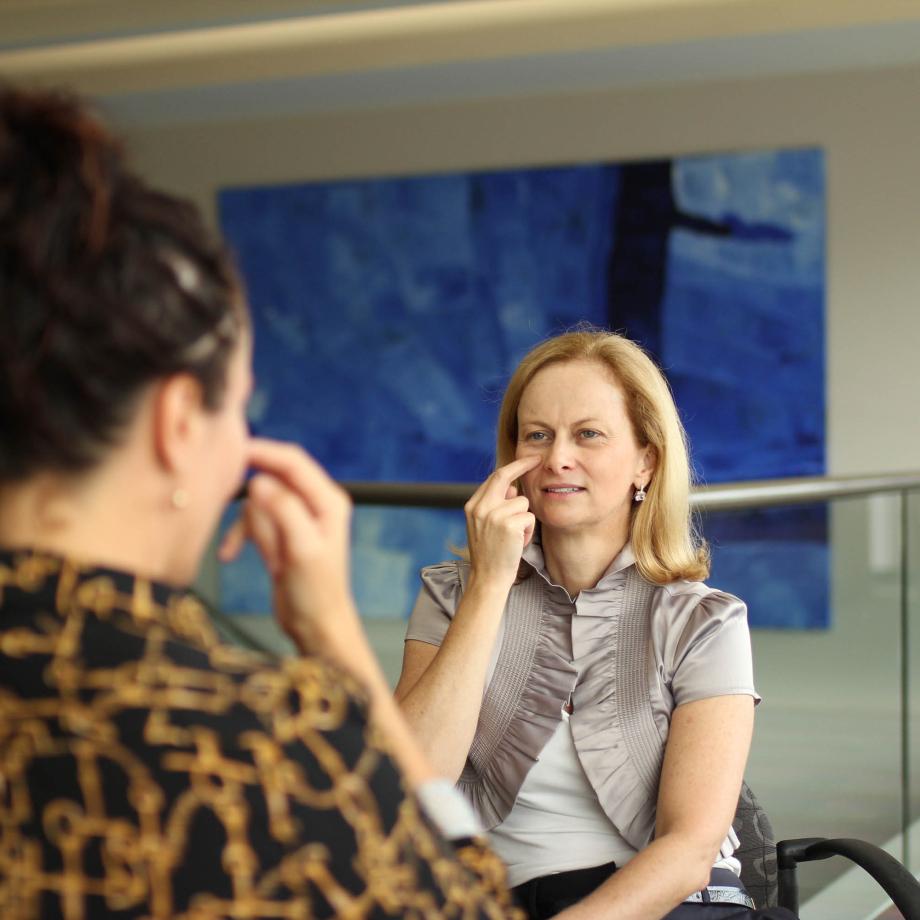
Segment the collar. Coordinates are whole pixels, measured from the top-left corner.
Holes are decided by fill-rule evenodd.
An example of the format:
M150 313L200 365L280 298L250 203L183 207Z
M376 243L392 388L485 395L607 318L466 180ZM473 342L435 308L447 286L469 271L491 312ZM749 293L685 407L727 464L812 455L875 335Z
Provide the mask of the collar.
M103 619L115 613L126 613L141 625L158 623L210 644L216 638L204 605L190 591L110 567L100 566L32 548L0 549L0 605L39 609L65 616L72 612L94 615Z
M623 548L612 561L593 588L585 591L603 590L613 583L621 581L629 567L635 564L636 558L630 542L627 542ZM524 550L521 558L536 571L548 584L554 584L546 570L545 560L541 544L534 539Z

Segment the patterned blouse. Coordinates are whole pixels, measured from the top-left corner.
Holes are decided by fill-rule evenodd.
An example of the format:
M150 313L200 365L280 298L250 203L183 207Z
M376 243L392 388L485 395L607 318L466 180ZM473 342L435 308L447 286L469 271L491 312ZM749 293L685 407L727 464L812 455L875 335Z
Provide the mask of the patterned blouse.
M275 663L220 642L201 604L188 593L120 572L84 567L46 554L0 551L0 916L4 920L122 918L213 920L220 918L299 920L316 917L514 917L501 863L478 838L452 847L438 833L403 786L379 736L368 723L360 691L346 676L318 658L306 657Z

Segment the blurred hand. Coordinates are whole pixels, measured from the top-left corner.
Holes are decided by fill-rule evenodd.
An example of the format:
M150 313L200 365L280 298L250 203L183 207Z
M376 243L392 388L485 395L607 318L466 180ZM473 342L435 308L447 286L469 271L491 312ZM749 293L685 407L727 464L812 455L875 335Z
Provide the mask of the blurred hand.
M493 472L480 486L465 506L468 540L472 573L478 578L493 579L509 588L517 575L523 550L531 542L536 524L535 516L530 512L528 499L520 494L513 484L521 475L537 466L541 461L540 456L535 455L515 460Z
M351 502L348 494L329 477L322 467L299 446L254 437L250 442L249 467L258 471L250 481L242 516L229 530L217 554L222 562L235 559L248 539L254 542L272 578L275 610L279 623L301 651L343 648L352 638L356 626L363 634L351 591L349 573Z

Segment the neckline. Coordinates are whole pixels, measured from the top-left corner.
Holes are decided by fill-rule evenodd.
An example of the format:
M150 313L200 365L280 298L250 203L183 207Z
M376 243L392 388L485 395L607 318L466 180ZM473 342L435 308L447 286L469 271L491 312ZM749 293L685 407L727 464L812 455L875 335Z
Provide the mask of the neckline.
M55 552L28 546L16 547L0 546L0 589L17 589L25 595L53 594L54 608L63 613L74 606L101 612L108 609L124 610L140 621L167 620L169 610L190 604L201 607L201 603L188 588L168 584L115 567L72 558Z
M611 562L593 587L584 589L578 596L604 590L613 584L617 584L625 580L628 569L636 563L636 557L629 540ZM563 591L572 603L578 598L572 598L564 587L552 581L546 569L545 560L541 544L532 541L523 551L522 558L547 584Z

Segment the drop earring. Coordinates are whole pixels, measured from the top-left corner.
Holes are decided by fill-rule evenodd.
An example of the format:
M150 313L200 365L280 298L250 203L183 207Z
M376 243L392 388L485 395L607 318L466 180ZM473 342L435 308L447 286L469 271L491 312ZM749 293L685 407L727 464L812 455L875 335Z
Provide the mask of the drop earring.
M646 492L645 487L640 485L636 489L633 499L635 503L643 502L646 497Z

